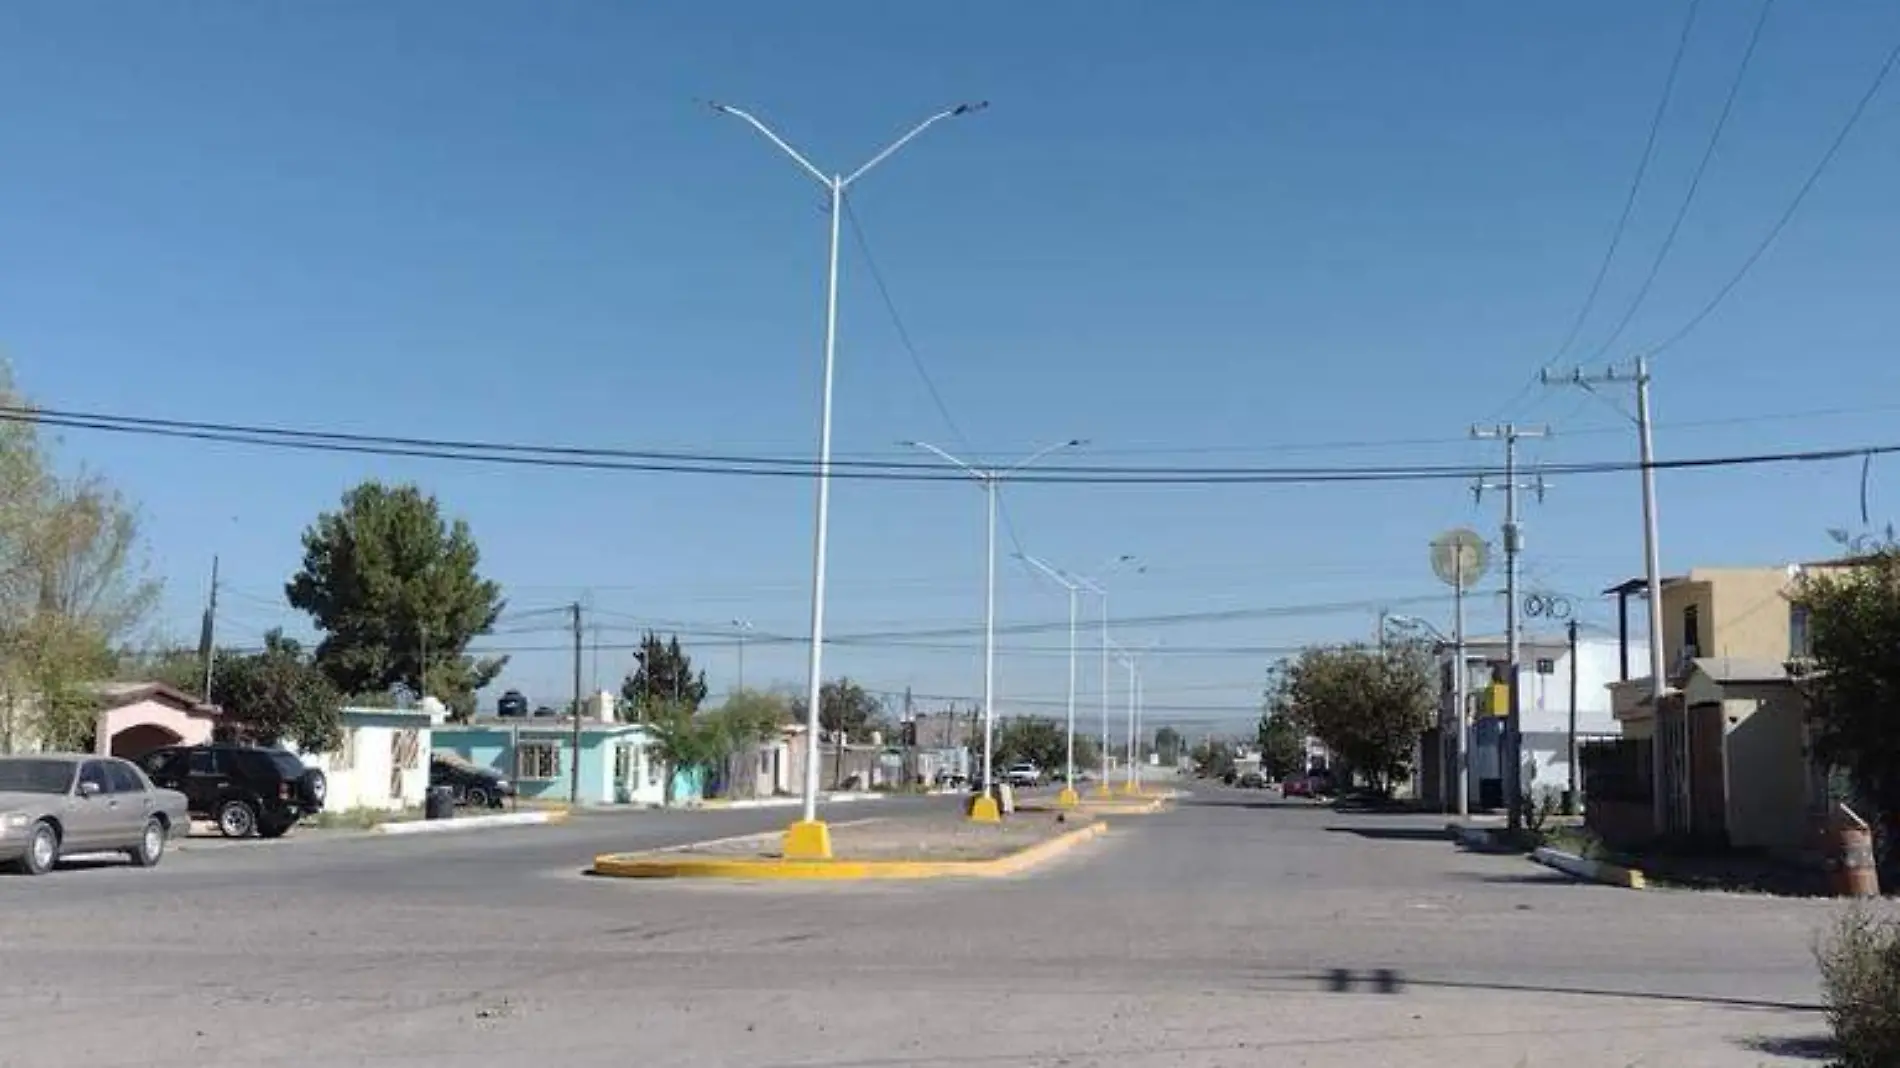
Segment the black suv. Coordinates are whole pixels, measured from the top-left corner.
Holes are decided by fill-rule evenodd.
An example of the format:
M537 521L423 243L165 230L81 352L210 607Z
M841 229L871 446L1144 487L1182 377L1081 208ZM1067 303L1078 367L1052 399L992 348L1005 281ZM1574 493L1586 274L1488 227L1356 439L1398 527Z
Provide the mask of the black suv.
M506 798L514 795L515 787L499 772L435 754L431 758L429 783L431 788L442 787L449 789L456 803L476 808L500 807Z
M241 838L256 833L270 839L282 836L304 816L322 811L327 785L323 772L305 766L297 756L279 749L220 744L192 746L172 746L156 749L135 761L155 784L184 793L191 816L212 819L226 837Z

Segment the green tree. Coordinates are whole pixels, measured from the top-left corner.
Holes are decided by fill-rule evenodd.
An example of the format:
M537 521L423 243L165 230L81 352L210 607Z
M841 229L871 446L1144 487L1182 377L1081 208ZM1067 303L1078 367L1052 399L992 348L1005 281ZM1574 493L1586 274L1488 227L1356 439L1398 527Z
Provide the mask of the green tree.
M882 702L874 695L847 677L822 683L820 709L820 726L823 731L833 736L844 735L860 739L884 727L884 710ZM804 698L794 698L792 705L793 719L798 722L805 722L808 715L808 705Z
M1859 566L1834 572L1811 571L1793 592L1793 603L1806 610L1812 660L1802 667L1800 682L1816 726L1815 755L1827 764L1847 770L1857 793L1877 808L1883 825L1890 830L1900 814L1900 721L1893 713L1900 704L1900 549L1888 544L1861 558Z
M274 629L266 634L263 650L248 654L221 653L214 661L212 698L228 720L265 745L289 740L304 752L328 752L341 740L340 710L345 698L298 643Z
M324 513L303 533L303 566L285 588L290 605L308 612L324 635L315 651L315 663L345 695L384 693L399 686L414 694L436 696L462 717L473 712L476 692L500 674L507 657L477 658L467 654L472 639L489 631L504 606L498 585L481 577L479 551L465 520L445 521L436 499L412 485L390 486L369 480L344 493L339 510Z
M707 698L708 688L703 671L694 673L690 656L683 651L677 634L663 642L654 631L646 631L639 649L634 652L635 668L623 681L622 692L623 706L632 709L636 719L650 722L652 712L660 702L683 705L695 713Z
M1419 738L1435 718L1435 674L1428 650L1417 643L1397 643L1380 650L1359 645L1308 648L1285 669L1285 701L1292 716L1333 753L1370 778L1373 788L1383 793L1409 772Z
M1230 742L1220 739L1208 739L1193 748L1190 757L1201 775L1212 778L1221 778L1235 770L1236 756L1234 747Z
M674 774L681 769L713 767L731 751L731 738L718 724L698 715L683 702L660 700L646 705L646 726L652 737L649 750L650 758L661 762L663 770L663 798L666 803L672 803Z
M1308 724L1301 720L1291 700L1287 670L1290 665L1283 661L1270 672L1263 713L1257 728L1257 742L1260 748L1263 772L1272 779L1280 780L1305 772L1307 759L1306 740L1310 732Z
M1171 726L1163 726L1154 733L1153 749L1160 763L1165 766L1175 766L1186 754L1186 740L1180 732Z
M33 422L21 415L30 408L0 365L0 404L11 416L0 420L0 751L10 751L28 742L56 748L90 748L97 702L91 684L110 675L117 660L110 651L147 618L160 595L160 584L148 575L138 554L141 541L135 512L126 500L99 477L83 472L66 478L54 474Z
M1027 716L1009 718L998 725L994 740L993 764L999 770L1023 761L1033 763L1047 774L1061 774L1067 767L1067 737L1065 728L1051 719Z

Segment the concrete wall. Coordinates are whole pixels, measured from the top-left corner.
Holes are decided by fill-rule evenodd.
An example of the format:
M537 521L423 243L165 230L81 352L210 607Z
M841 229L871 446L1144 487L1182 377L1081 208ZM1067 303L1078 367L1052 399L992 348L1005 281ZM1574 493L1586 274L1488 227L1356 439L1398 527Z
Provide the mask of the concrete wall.
M324 808L332 813L362 808L390 811L422 805L426 796L432 727L429 715L422 712L347 709L343 711L343 741L329 753L302 753L288 743L285 748L298 755L307 766L323 770L329 787Z
M1793 583L1785 568L1693 568L1684 580L1664 588L1663 599L1665 665L1673 672L1681 662L1685 613L1690 605L1698 607L1700 647L1696 655L1707 657L1744 657L1781 661L1789 655L1789 607L1786 595Z
M1727 819L1730 843L1738 847L1795 852L1807 846L1811 828L1803 709L1797 695L1787 686L1731 687L1722 707L1726 721Z

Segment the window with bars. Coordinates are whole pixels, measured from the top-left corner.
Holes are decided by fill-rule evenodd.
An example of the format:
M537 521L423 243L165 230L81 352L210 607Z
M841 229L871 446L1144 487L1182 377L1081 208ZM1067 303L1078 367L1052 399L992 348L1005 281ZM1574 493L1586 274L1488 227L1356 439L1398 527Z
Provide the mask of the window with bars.
M558 778L561 773L560 747L553 742L522 742L517 749L517 768L516 779L521 780L545 780Z

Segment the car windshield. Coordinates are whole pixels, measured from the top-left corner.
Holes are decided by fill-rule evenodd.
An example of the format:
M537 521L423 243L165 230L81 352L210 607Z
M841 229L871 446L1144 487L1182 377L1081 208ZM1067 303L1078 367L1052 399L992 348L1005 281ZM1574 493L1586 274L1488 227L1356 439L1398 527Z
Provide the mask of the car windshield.
M71 761L52 759L0 759L0 792L13 792L43 794L64 794L70 789L75 768Z

